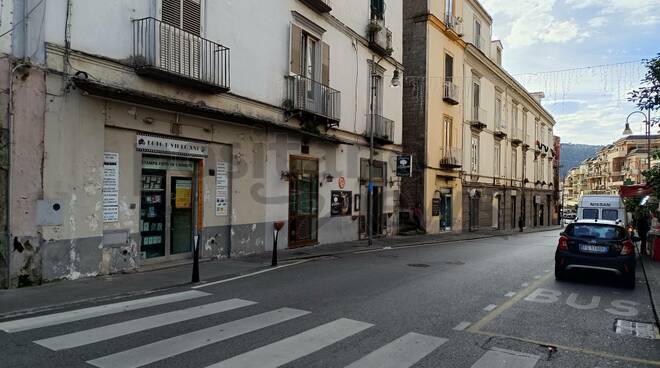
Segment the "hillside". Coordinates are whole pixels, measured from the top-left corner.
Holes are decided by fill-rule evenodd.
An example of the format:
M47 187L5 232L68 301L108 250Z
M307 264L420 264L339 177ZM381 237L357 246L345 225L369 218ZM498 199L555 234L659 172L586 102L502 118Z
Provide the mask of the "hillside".
M561 143L561 148L560 156L562 168L561 167L560 174L561 178L565 177L565 176L570 169L577 166L585 159L593 156L602 146L596 145L577 144L567 143Z

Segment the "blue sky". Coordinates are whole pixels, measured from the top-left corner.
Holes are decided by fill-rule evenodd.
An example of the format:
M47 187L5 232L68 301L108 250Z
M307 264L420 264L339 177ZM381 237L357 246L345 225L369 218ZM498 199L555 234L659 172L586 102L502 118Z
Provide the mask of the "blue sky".
M492 17L494 23L493 38L502 40L504 45L503 62L505 69L519 80L530 92L542 91L547 94L543 104L554 116L557 123L555 130L564 142L592 144L607 144L621 137L627 115L636 109L632 103L626 101L626 94L638 85L645 71L639 63L633 63L555 73L538 73L606 64L623 63L653 57L660 52L660 0L480 0ZM631 127L636 134L641 132L642 115L635 115L631 120Z

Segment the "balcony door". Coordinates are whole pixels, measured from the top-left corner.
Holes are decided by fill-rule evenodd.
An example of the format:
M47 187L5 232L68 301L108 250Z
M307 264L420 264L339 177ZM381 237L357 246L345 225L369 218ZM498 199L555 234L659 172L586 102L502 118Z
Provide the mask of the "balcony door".
M179 74L201 79L200 69L200 44L201 16L201 5L200 0L161 0L161 16L162 22L159 26L159 43L160 67Z

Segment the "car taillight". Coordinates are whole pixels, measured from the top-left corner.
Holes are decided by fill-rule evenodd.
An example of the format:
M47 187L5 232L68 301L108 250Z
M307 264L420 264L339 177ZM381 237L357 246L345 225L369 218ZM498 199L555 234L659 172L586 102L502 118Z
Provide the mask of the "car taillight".
M629 255L634 253L634 245L633 241L629 239L623 242L623 247L620 254L623 255Z
M568 250L568 246L567 241L568 243L568 239L566 236L562 236L559 238L558 249L559 250L564 250L564 251Z

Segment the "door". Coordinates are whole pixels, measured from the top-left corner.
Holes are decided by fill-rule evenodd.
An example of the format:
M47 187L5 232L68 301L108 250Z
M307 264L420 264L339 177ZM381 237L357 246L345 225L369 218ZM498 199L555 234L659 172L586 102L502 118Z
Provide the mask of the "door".
M172 172L168 174L170 186L170 207L169 221L170 225L169 238L169 251L170 255L184 254L192 251L193 215L193 180L192 176L187 176L183 173Z
M383 231L383 188L380 186L374 185L373 190L373 206L372 227L374 236L381 235Z
M167 203L166 198L166 170L143 169L141 179L141 207L140 222L141 244L140 248L142 260L166 256Z
M318 184L319 186L318 160L313 158L297 157L291 156L290 161L289 200L289 248L294 248L317 243L318 237Z
M440 231L451 231L452 223L452 197L451 193L442 193L440 199L441 200L440 207L441 212L440 215Z

